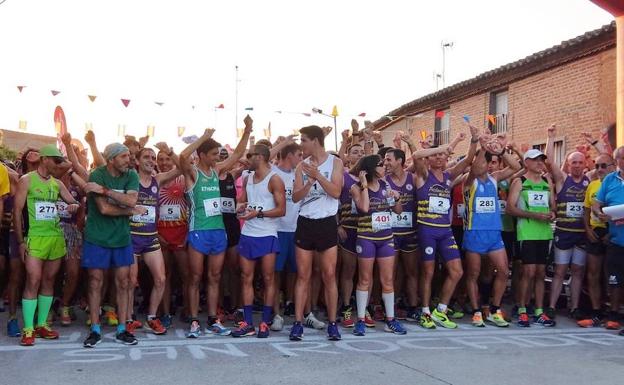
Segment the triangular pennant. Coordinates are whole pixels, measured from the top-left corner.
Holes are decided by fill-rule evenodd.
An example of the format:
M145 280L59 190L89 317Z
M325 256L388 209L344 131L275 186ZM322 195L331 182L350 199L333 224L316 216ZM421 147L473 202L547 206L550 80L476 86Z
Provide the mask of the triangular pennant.
M159 106L161 106L165 103L163 102L155 102L157 101L153 102Z
M219 104L219 105L214 108L220 109L224 109L224 104Z
M360 117L364 117L367 115L365 114L367 113L363 112L357 115Z
M312 115L309 113L304 112L304 113L301 114L305 116L307 117L310 117Z
M51 94L54 96L58 95L60 92L60 91L55 90L51 90Z
M17 86L18 91L21 93L26 86Z
M118 136L121 137L125 136L125 125L118 124Z
M334 105L332 111L331 115L334 117L337 117L339 115L338 110L336 105Z
M125 107L129 107L128 106L130 102L130 100L128 99L121 99L121 101Z
M88 95L88 99L89 98L91 102L94 102L97 97L98 96L92 95Z
M198 140L199 140L199 136L198 138L197 135L193 135L189 136L182 138L182 140L185 144L189 144L194 142Z
M184 134L185 128L184 126L179 126L178 125L177 130L178 137L180 137Z

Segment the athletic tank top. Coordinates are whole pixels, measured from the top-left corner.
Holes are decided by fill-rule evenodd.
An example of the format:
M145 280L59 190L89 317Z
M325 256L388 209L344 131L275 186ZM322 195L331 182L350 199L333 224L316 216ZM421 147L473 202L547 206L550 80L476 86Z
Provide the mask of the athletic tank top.
M53 176L47 180L43 180L36 171L28 173L30 177L30 184L27 193L26 204L28 215L28 223L26 227L27 231L25 236L38 236L42 237L63 236L62 230L59 225L59 218L56 204L59 198L59 182Z
M280 232L295 232L297 225L297 218L299 214L299 202L295 203L292 198L295 175L294 170L289 171L285 171L274 165L271 169L280 177L284 184L285 188L286 208L286 214L282 217L278 218L278 226L277 230Z
M223 218L224 222L227 221L234 222L239 220L236 216L236 205L237 201L236 197L237 193L234 177L228 172L225 179L219 179L219 187L221 196L220 203L221 207L221 211Z
M77 224L77 213L69 213L67 209L68 205L61 198L57 202L57 207L60 223ZM75 186L71 185L68 188L68 190L72 196L76 201L80 201L80 196L78 191Z
M273 195L269 190L269 182L272 176L277 174L272 170L260 181L254 184L254 178L255 172L251 172L247 178L246 188L247 198L247 206L261 212L271 210L276 207ZM265 217L261 218L254 218L245 221L242 229L241 234L248 236L255 237L277 236L278 218L272 218Z
M159 199L158 184L155 177L151 177L151 182L149 186L145 188L139 181L139 188L137 201L136 205L145 208L146 212L141 215L133 215L130 219L130 234L142 236L151 235L156 235L157 233L158 199Z
M400 214L392 213L392 227L394 235L404 235L411 234L415 232L414 226L415 224L413 216L415 207L414 198L414 189L413 174L408 172L404 183L400 186L394 183L391 177L387 176L385 180L389 185L391 189L397 191L400 195L399 199L402 205L402 213Z
M526 211L540 213L547 213L550 211L549 202L549 198L550 191L548 182L543 178L538 182L534 182L523 176L521 177L522 187L518 201L518 208ZM517 240L521 241L526 240L550 240L554 237L550 222L538 220L530 218L523 218L519 217L517 221Z
M336 215L339 204L339 200L328 195L317 180L312 186L307 194L301 202L300 211L300 215L309 219L321 219ZM319 171L326 179L331 180L333 170L334 156L329 153L327 158L322 164L317 167ZM307 175L303 172L303 183L306 184L308 179ZM306 158L303 162L310 163L310 158Z
M341 188L340 203L340 225L346 228L353 229L357 229L358 225L358 214L350 192L351 187L359 181L347 171L345 171L343 176L344 180L342 190Z
M584 212L584 203L586 190L590 180L584 175L580 182L576 183L572 177L568 175L565 179L561 190L556 197L557 207L556 230L581 233L585 232L583 220Z
M387 184L384 180L379 180L379 190L373 191L368 187L369 205L369 211L365 213L359 211L357 237L374 240L383 240L393 238L392 223L392 213L386 198L387 194L386 188Z
M187 191L190 207L190 212L189 231L224 229L224 225L221 210L221 198L219 186L219 177L213 169L210 176L205 175L199 168L195 167L197 175L195 183L191 189Z
M188 204L185 195L185 180L183 175L179 175L179 176L165 184L160 186L159 193L159 204L158 227L161 228L171 227L188 226Z
M418 213L417 214L417 222L420 224L438 227L450 227L451 189L450 191L451 180L448 172L443 172L443 180L439 181L430 171L426 180L423 186L416 191Z
M502 226L502 231L509 232L515 231L514 219L511 215L505 214L510 184L508 180L503 180L498 182L498 187L499 207L501 212Z
M464 202L466 209L464 217L464 228L467 230L491 230L502 231L502 224L498 200L497 183L495 179L488 174L486 180L482 181L476 177L468 190L464 192Z

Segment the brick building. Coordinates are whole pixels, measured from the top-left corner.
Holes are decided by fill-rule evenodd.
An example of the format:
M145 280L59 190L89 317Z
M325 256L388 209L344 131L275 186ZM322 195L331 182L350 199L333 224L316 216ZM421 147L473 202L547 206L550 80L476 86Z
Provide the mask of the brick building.
M422 130L433 135L435 143L444 144L451 140L461 131L468 132L462 116L467 115L476 127L489 126L493 132L506 132L508 137L518 144L541 148L545 143L546 137L545 128L555 122L558 128L555 148L558 162L579 143L581 132L594 132L615 122L616 70L616 39L615 22L545 50L422 97L401 106L374 122L375 129L383 131L384 143L390 144L396 132L400 130L419 138ZM469 145L466 140L458 146L457 153L464 153ZM495 116L496 126L489 123L488 115ZM611 132L612 140L615 145L615 132Z
M47 144L56 144L57 140L55 137L43 135L34 134L27 132L0 129L0 144L16 152L22 151L28 148L33 148L37 149Z

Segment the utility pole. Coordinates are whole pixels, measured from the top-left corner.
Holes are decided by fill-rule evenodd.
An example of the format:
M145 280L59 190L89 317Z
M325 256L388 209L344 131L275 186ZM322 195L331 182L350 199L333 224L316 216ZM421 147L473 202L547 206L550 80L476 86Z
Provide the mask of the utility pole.
M446 87L446 58L445 59L446 54L446 50L452 48L453 46L453 42L446 42L446 44L443 40L441 43L442 53L442 75L441 73L442 81L442 88Z

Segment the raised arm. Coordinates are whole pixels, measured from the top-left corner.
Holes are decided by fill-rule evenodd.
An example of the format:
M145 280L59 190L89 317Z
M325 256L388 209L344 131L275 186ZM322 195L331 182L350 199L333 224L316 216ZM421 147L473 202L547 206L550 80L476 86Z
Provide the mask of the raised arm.
M245 126L243 134L233 153L225 160L217 164L215 168L218 174L223 169L228 170L235 166L236 162L243 156L246 150L247 144L252 131L253 121L251 117L248 114L244 119Z
M99 151L97 147L95 135L91 129L85 135L85 140L89 146L93 159L95 166L98 167L106 164L106 161L102 155Z
M201 138L191 143L180 153L179 157L180 167L183 174L187 180L194 182L196 177L191 163L192 155L203 143L211 138L215 130L211 128L207 128Z
M546 154L547 158L545 162L553 178L554 184L555 182L556 191L560 191L561 188L565 179L565 175L561 170L554 162L555 158L554 144L554 140L556 135L556 125L552 124L547 130L548 137L546 144Z
M468 152L465 158L452 167L448 170L451 179L455 179L458 176L462 174L469 165L473 162L476 152L477 148L477 144L479 141L479 136L478 129L469 124L471 136L471 140Z

